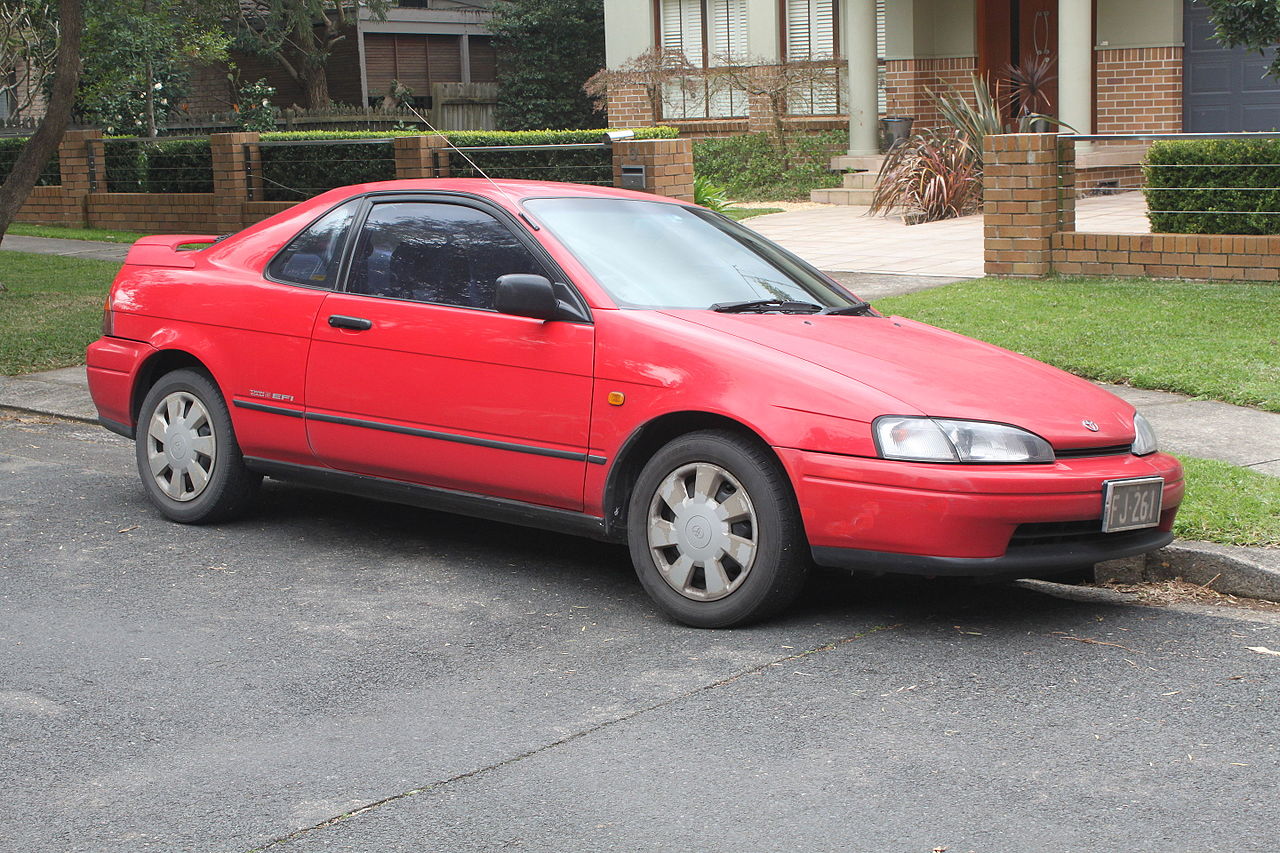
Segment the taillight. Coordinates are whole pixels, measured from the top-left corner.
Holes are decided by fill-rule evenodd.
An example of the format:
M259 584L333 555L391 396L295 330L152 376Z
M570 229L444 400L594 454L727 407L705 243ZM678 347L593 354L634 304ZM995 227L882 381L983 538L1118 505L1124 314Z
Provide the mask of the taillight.
M114 316L111 307L111 297L109 293L104 303L101 327L101 332L103 336L112 336L114 333Z

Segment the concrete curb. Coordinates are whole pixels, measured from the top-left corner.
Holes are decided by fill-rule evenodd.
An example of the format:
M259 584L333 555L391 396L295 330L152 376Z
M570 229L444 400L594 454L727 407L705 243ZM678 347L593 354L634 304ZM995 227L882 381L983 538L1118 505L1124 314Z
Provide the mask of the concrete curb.
M1203 542L1178 540L1169 546L1146 555L1098 564L1095 568L1096 579L1100 582L1114 581L1123 583L1158 582L1180 578L1188 582L1206 586L1213 591L1231 595L1280 602L1280 550L1229 546Z

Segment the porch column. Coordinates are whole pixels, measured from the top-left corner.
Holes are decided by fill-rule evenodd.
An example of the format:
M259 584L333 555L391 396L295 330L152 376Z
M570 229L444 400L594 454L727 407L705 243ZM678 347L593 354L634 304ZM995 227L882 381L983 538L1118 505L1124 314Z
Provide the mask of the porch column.
M842 43L848 66L848 89L846 93L850 132L849 155L877 155L879 147L875 0L841 0L840 11L843 32Z
M1094 61L1092 0L1059 0L1059 57L1058 66L1059 100L1057 116L1080 134L1093 133Z

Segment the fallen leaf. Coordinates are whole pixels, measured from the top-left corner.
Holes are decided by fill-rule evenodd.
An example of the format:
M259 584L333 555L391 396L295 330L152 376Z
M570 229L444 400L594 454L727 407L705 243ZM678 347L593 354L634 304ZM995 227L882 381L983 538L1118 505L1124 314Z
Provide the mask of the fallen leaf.
M1262 654L1266 654L1280 656L1280 651L1272 650L1266 647L1245 647L1249 650Z

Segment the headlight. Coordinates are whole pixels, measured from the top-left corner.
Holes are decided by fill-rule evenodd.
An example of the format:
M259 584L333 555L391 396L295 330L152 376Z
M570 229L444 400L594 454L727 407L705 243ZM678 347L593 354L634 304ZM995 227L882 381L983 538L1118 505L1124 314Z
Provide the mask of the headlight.
M1139 413L1135 413L1134 420L1135 439L1132 446L1132 453L1140 456L1155 452L1158 448L1158 442L1153 428L1146 418Z
M884 416L876 419L872 428L882 458L909 461L967 463L1045 463L1054 461L1054 452L1047 441L1023 429L1003 424L919 417Z

